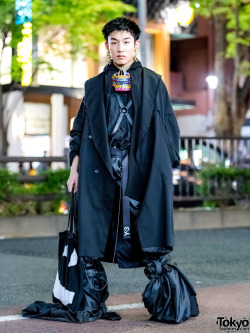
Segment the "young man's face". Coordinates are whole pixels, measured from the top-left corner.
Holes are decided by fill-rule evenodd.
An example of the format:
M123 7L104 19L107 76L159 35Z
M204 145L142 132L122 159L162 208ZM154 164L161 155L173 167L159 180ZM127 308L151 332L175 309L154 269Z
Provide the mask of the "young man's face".
M135 40L133 36L130 32L124 31L113 31L108 37L108 42L105 42L105 46L107 50L110 50L111 57L113 60L114 64L118 67L123 67L127 70L132 63L133 63L135 54L135 49L138 49L140 42L139 40L135 42Z

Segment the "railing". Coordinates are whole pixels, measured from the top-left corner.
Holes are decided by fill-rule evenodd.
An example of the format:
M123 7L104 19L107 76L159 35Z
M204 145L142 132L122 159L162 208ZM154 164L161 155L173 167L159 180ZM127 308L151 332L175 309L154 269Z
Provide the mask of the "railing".
M250 137L188 137L180 137L180 156L181 160L180 169L173 170L174 197L174 201L200 201L212 199L213 200L238 199L249 197L249 193L245 190L248 183L250 188L250 180L245 176L244 172L250 168ZM31 168L33 162L39 162L50 167L52 162L63 162L68 166L68 153L64 156L56 157L18 157L0 156L0 164L5 165L9 162L18 162L20 172L22 168L22 165L26 162L30 163ZM19 175L19 182L30 182L45 181L45 175ZM212 170L210 176L205 170Z
M14 156L0 156L0 166L5 166L7 162L8 163L18 163L18 168L20 173L21 172L22 174L24 162L25 163L29 163L29 171L34 170L33 167L33 163L35 162L39 162L43 164L44 168L51 168L51 164L57 162L59 163L62 162L66 164L68 163L68 156L57 156L51 157L53 156L47 157L36 157ZM18 177L18 178L20 182L26 182L30 183L38 181L42 181L46 178L44 175L28 174L23 174Z
M35 162L39 162L49 167L51 167L51 164L55 162L61 162L68 163L68 156L66 155L64 156L57 156L51 157L53 156L47 157L46 156L40 157L35 157L15 156L0 156L0 166L5 166L7 162L8 163L19 163L19 171L21 171L24 163L27 162L30 164L30 169L34 168L32 166L32 164Z
M173 173L174 191L174 200L177 201L200 201L212 199L214 200L239 199L248 196L245 190L244 177L246 169L250 167L250 137L180 137L180 154L181 160L180 169L175 169Z

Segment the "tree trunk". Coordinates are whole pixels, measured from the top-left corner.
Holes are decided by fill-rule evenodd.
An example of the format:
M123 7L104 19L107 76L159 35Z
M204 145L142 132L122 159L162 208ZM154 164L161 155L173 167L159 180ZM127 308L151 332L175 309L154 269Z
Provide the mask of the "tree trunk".
M231 107L230 111L231 115L230 119L232 120L233 135L240 136L242 127L244 123L245 117L247 110L247 106L244 102L240 100L239 92L240 88L239 85L240 67L240 63L242 59L244 47L237 42L236 43L236 51L234 59L234 68L232 84L232 94ZM234 8L236 25L235 28L235 36L237 40L240 37L239 34L239 4Z
M234 59L234 67L232 85L232 91L231 110L231 119L232 123L233 133L235 136L236 129L235 122L237 122L238 101L238 88L239 68L240 61L239 58L239 46L237 42L236 43L236 51ZM234 7L236 24L235 29L235 37L238 38L239 18L239 14L238 7L237 5L235 9Z
M218 78L218 85L215 91L214 100L214 116L215 120L214 129L217 136L231 135L232 129L230 127L230 122L228 112L228 107L226 91L225 80L225 60L226 38L225 40L226 32L226 21L224 15L214 15L215 33L215 74Z
M3 95L2 88L2 84L0 81L0 156L3 155ZM5 38L3 33L1 37L2 41L2 46L0 56L0 77L2 77L1 68L2 70L2 64L3 52L5 44Z
M2 86L0 83L0 156L3 155L3 108L2 104L3 106L2 99ZM1 67L1 62L0 65Z
M5 136L6 131L4 128L4 110L3 93L2 84L0 81L0 156L3 155L7 155L6 150L6 146L7 136ZM6 32L3 32L1 36L2 43L0 57L0 77L2 77L2 71L1 73L2 66L3 52L6 45L5 40L6 42L7 34Z

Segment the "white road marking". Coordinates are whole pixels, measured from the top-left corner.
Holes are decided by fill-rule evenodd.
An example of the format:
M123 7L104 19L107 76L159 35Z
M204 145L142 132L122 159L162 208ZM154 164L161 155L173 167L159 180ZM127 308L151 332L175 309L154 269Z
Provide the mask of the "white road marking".
M142 303L135 303L131 304L123 304L115 306L108 306L108 311L120 310L125 309L139 308L143 308L144 306L144 304Z
M9 316L0 316L0 322L11 321L23 319L27 319L26 318L21 316L22 315L11 315Z
M124 304L113 306L108 306L108 311L122 310L125 309L142 308L144 307L144 304L142 303L133 303L131 304ZM15 320L30 319L30 318L23 317L20 315L10 315L8 316L0 316L0 322L15 321Z

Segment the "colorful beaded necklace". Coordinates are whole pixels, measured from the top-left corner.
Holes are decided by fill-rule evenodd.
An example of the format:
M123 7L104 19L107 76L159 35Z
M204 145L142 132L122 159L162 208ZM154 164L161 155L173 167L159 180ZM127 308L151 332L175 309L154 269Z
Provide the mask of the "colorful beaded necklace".
M130 91L131 89L131 82L130 73L125 71L122 69L121 68L118 72L113 74L112 77L112 85L115 89L115 91Z

